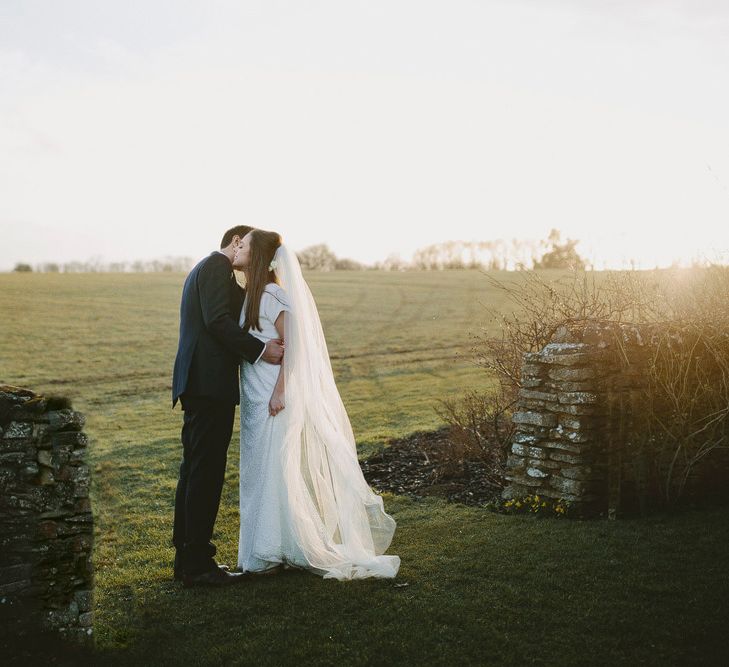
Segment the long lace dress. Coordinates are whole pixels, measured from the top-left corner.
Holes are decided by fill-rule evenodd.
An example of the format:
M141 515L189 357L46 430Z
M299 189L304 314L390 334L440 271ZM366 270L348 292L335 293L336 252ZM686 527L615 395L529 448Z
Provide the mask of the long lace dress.
M284 562L304 567L308 564L296 546L288 518L286 489L281 462L287 418L285 409L275 417L269 416L268 405L279 374L279 366L260 360L254 364L243 362L241 366L240 517L238 566L242 571L260 572ZM282 311L290 311L284 289L273 283L266 286L261 302L259 320L261 330L251 329L251 333L265 342L279 337L274 323ZM245 305L241 314L241 326L245 317Z

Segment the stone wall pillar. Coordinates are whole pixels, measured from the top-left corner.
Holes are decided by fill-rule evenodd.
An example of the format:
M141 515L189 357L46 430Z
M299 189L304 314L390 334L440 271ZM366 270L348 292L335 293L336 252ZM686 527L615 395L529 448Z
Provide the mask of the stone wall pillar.
M522 370L522 386L517 409L512 416L516 428L507 465L506 479L511 482L504 491L504 497L513 498L535 493L550 498L562 498L589 510L605 493L606 473L600 431L607 417L600 373L596 368L602 354L586 343L550 343L541 352L525 354Z
M621 454L629 439L635 412L632 399L645 383L645 350L640 331L637 327L592 323L577 331L560 330L540 352L524 354L518 403L512 418L516 428L507 465L506 479L510 482L503 492L504 498L516 498L535 493L545 497L570 501L577 515L605 514L613 518L620 499L620 484L623 474Z
M87 639L92 633L92 598L93 576L91 561L93 522L89 497L90 472L85 462L87 436L81 431L85 417L71 409L67 401L60 399L47 399L27 390L0 385L0 621L4 632L21 634L39 629L56 631L63 635Z

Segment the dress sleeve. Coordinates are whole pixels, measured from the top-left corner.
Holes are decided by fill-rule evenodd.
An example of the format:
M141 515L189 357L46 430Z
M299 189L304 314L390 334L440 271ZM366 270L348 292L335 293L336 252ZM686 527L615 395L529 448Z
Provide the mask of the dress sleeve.
M284 289L280 288L268 289L264 292L263 305L262 309L267 319L274 323L282 311L290 312L289 299Z

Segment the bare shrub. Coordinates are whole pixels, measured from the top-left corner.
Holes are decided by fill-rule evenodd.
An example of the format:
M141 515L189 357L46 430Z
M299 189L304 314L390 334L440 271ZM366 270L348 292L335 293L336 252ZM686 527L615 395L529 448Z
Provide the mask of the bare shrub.
M490 392L470 392L457 399L441 400L436 412L449 425L451 446L448 452L443 452L443 465L462 465L467 459L487 462L489 473L495 485L504 486L503 476L512 433L511 409L516 403L519 388L523 353L539 351L549 342L560 327L597 319L619 318L636 310L635 295L643 293L633 284L637 277L623 274L600 275L574 272L558 274L550 281L542 274L529 272L512 281L503 281L487 275L492 287L505 293L515 310L508 314L491 310L489 314L498 324L499 333L495 336L485 331L475 337L473 351L476 361L488 374L490 379L496 378L498 387Z
M462 466L468 461L478 461L486 464L484 474L488 482L495 487L503 487L503 472L514 428L511 419L511 409L513 401L502 392L487 392L469 391L461 399L445 399L440 401L435 411L450 426L450 440L449 447L441 452L438 463L442 466Z
M588 322L615 323L647 321L656 317L659 305L656 298L658 286L646 276L638 273L602 273L573 271L554 275L530 272L517 281L505 281L487 276L493 288L504 293L515 309L507 314L493 310L488 312L492 322L496 322L499 333L493 336L487 329L475 337L473 351L477 363L515 393L521 385L520 375L524 353L539 351L552 340L559 329L576 329Z
M643 482L642 505L649 501L651 487L657 490L663 504L670 505L681 499L691 478L698 477L702 464L713 462L720 463L721 450L729 450L729 270L725 267L712 267L705 269L671 275L662 288L665 320L652 329L653 333L649 348L647 387L637 398L636 414L640 416L634 431L635 451L629 459L638 469Z
M478 364L499 382L501 394L514 399L521 385L521 368L524 352L536 352L564 332L580 331L588 323L603 325L604 330L616 332L611 346L624 370L637 363L623 348L619 325L632 324L649 335L641 365L645 375L645 389L632 396L629 407L622 396L616 398L621 410L631 410L630 431L625 433L624 463L637 479L643 508L652 499L667 506L681 499L692 476L697 476L699 464L721 460L711 455L727 449L729 438L729 268L711 267L703 269L595 274L576 272L557 275L531 273L512 283L490 279L493 286L504 292L515 308L511 314L491 313L498 323L498 335L483 332L475 338L473 351ZM479 415L470 402L461 403L465 423Z

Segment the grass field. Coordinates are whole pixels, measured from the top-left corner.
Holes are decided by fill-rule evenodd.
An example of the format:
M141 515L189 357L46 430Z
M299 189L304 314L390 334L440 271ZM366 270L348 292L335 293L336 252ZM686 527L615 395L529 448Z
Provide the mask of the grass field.
M171 410L169 388L176 343L181 275L6 275L0 275L0 381L72 397L75 407L87 414L93 475L92 498L96 520L96 649L87 659L103 664L379 664L446 665L727 664L729 653L723 640L729 595L729 510L723 508L607 523L509 517L430 499L424 502L386 495L386 506L399 522L392 550L404 560L398 580L338 583L296 572L255 580L228 591L184 590L169 580L172 551L169 541L179 450L180 412ZM333 273L308 276L320 309L338 383L363 453L392 437L440 425L432 406L438 398L489 382L470 362L470 336L486 321L485 307L508 308L479 272L456 271L437 273ZM222 562L233 563L237 549L237 453L234 438L216 537Z
M0 344L0 377L43 391L67 394L93 420L97 414L105 419L93 428L103 428L119 410L122 420L135 405L153 403L165 411L177 341L179 298L184 275L146 274L25 275L9 274L0 276L0 310L2 333ZM475 272L415 273L344 272L312 274L308 277L319 306L337 380L360 444L435 426L439 422L432 408L436 398L483 381L483 374L470 364L469 335L485 317L484 299L489 299L484 275ZM164 417L156 413L154 420L176 428L180 417L172 412Z

